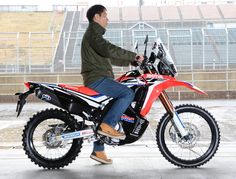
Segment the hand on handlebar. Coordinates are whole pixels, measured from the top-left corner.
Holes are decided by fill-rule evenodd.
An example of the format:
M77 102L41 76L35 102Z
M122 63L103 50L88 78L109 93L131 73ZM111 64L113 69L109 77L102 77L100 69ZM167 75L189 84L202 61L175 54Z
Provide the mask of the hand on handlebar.
M141 54L137 54L135 58L135 61L139 62L137 63L142 63L144 60L144 55Z
M135 67L139 66L143 63L144 59L144 56L140 54L137 54L134 61L130 63L132 64L131 65L135 66Z

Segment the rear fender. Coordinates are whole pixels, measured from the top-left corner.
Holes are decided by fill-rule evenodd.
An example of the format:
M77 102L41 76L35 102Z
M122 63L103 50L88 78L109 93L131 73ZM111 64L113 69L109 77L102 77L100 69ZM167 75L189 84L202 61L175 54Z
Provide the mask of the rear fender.
M16 106L17 117L19 116L23 108L26 103L26 98L31 94L35 92L35 90L39 85L39 83L31 82L26 82L24 83L25 85L29 90L23 93L19 92L14 94L17 96L18 96L17 107Z
M35 92L31 90L28 91L24 93L18 93L14 94L19 96L19 98L17 104L16 110L17 114L17 118L19 116L23 108L23 107L26 103L26 98L31 94Z

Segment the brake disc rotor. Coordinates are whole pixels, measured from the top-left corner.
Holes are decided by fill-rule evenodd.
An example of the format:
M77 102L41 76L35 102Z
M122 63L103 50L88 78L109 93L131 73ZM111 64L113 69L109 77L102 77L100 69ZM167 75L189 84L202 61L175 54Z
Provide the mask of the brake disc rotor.
M61 134L56 130L54 129L56 128L52 128L48 130L43 134L43 140L46 147L51 149L56 148L58 148L62 143L62 141L60 141L56 140L56 136ZM56 133L54 132L57 131Z
M172 132L170 132L170 136L173 142L177 143L181 148L193 148L196 144L200 136L200 132L197 127L197 126L191 123L187 122L184 123L185 129L188 133L188 136L184 138L180 138L176 130L173 128Z

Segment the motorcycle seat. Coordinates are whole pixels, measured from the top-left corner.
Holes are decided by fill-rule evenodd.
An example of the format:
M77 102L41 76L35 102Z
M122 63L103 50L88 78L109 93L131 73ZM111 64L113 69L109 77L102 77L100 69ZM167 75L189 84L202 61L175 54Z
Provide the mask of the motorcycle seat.
M95 96L99 95L99 93L90 88L83 86L74 86L66 84L59 84L57 85L63 88L67 89L80 93L90 96Z

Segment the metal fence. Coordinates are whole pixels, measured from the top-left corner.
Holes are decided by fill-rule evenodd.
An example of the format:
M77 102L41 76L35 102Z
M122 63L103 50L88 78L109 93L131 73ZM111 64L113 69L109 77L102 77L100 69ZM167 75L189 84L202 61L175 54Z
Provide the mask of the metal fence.
M236 66L236 28L212 29L203 28L201 29L151 29L139 30L141 29L117 30L111 29L106 32L105 38L117 45L126 49L133 50L133 44L137 41L139 45L139 53L143 53L144 46L143 43L146 35L149 34L149 44L148 53L150 53L150 49L153 42L159 37L160 37L170 52L179 70L192 70L221 69L234 69ZM80 52L81 42L82 36L84 31L78 32L76 37L77 41L75 49L75 53L72 60L73 64L68 64L66 59L64 59L65 63L65 71L70 70L70 66L78 66L81 61ZM64 40L69 42L69 39Z
M54 33L40 32L41 33L31 32L27 33L20 32L16 33L0 33L0 73L28 73L36 71L39 72L49 71L52 72L53 70L53 59L57 42L58 36L56 39Z
M236 28L224 28L218 29L214 28L188 29L157 29L150 27L143 27L143 29L136 27L128 29L108 29L105 35L106 39L115 44L126 49L133 51L133 44L137 41L139 45L139 53L143 53L144 46L143 43L147 33L149 36L149 44L148 53L150 53L150 49L153 42L159 37L161 38L163 42L169 50L175 62L178 69L183 71L188 70L227 69L236 69ZM53 59L57 43L53 33L0 33L0 72L3 73L20 72L29 73L27 72L41 71L54 72ZM80 69L81 61L80 50L82 37L84 33L84 30L76 32L65 32L63 35L63 49L57 49L59 50L63 50L63 59L64 71L68 72L76 70L78 72ZM68 44L71 39L75 40L73 53L67 56L65 55L68 49ZM118 67L114 67L116 71L123 71L123 68Z

